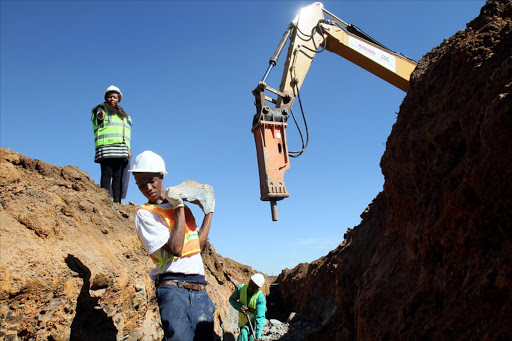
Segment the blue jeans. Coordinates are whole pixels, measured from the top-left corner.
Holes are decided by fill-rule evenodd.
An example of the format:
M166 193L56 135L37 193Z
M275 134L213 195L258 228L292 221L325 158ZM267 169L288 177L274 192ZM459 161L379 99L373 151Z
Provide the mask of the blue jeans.
M215 307L205 290L195 291L172 285L162 285L156 292L160 314L165 336L163 340L172 341L213 340L214 332L214 322L213 315Z

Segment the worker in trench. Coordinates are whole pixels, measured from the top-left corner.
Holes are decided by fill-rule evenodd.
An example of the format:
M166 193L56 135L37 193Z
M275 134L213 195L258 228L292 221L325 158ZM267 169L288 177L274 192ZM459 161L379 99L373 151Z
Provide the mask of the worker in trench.
M265 284L265 277L261 274L257 273L252 275L248 284L238 286L229 299L230 304L239 312L239 324L240 331L237 341L243 341L251 340L258 341L261 339L263 329L265 321L266 304L264 295L260 289Z
M214 340L214 315L215 308L206 291L204 264L200 253L206 243L210 228L215 203L212 186L190 182L184 187L177 186L164 189L163 182L166 172L164 160L158 155L150 151L145 151L136 157L130 170L133 174L137 185L142 194L148 199L148 203L140 206L135 219L135 225L139 238L156 266L150 273L150 277L155 281L156 295L165 336L164 340L190 341L195 340ZM198 204L205 214L200 229L197 229L194 216L188 207L184 205L184 200Z

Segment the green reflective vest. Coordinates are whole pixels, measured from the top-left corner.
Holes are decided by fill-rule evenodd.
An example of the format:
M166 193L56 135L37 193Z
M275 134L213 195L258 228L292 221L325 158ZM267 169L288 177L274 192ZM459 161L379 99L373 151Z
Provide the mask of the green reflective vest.
M130 150L130 142L132 122L130 116L122 120L117 114L110 114L107 107L100 104L92 109L92 113L91 122L92 120L95 139L95 148L105 145L117 144L124 143ZM103 121L98 122L95 112L99 106L102 106L106 114Z
M263 294L259 289L253 294L249 301L249 304L247 304L247 293L248 285L246 284L241 287L240 292L240 303L247 306L252 309L256 309L256 305L257 299L259 294ZM239 322L237 326L242 327L248 323L248 320L245 314L241 312L239 312ZM250 318L253 325L255 320L256 316L253 312L246 311Z

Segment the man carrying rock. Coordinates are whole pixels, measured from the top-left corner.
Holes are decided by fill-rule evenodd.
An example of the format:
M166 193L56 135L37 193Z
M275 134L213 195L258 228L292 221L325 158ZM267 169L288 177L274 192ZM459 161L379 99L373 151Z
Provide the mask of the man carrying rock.
M163 177L167 174L164 161L160 156L150 151L145 151L136 157L131 170L141 193L148 199L148 203L141 205L134 220L139 238L156 266L150 273L151 279L155 280L156 294L163 328L166 340L212 340L214 335L213 315L215 308L205 289L206 284L203 261L200 252L206 243L210 228L215 203L212 187L188 181L178 186L163 189ZM196 226L194 216L183 200L199 204L205 215L199 231Z
M266 306L264 294L259 290L265 284L265 277L261 274L257 273L252 276L249 284L238 286L229 299L230 304L239 312L239 323L240 333L237 340L240 341L245 341L250 340L259 341L261 338L265 321L265 314Z

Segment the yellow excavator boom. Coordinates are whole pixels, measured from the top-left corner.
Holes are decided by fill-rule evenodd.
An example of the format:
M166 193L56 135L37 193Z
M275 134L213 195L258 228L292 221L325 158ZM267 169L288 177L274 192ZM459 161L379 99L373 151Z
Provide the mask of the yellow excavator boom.
M316 53L326 50L336 54L368 71L404 91L408 92L410 75L417 65L415 61L390 50L363 32L354 25L348 24L323 8L322 3L316 2L301 9L297 16L288 27L274 54L269 61L269 66L262 80L253 91L257 112L253 119L252 131L255 137L259 171L261 200L270 201L273 221L278 220L276 201L281 200L289 196L284 183L284 172L290 167L286 135L287 118L311 65ZM266 84L266 80L271 70L275 66L288 39L290 41L279 90L274 89ZM277 98L266 96L267 91L273 93Z

